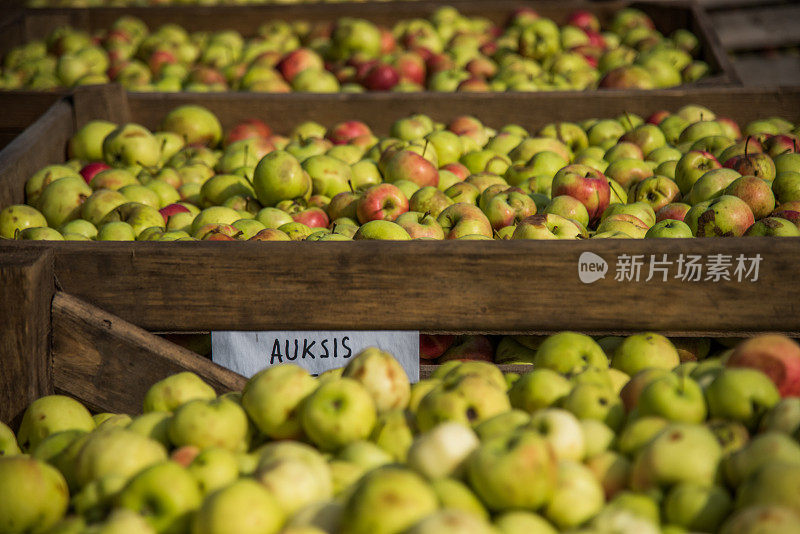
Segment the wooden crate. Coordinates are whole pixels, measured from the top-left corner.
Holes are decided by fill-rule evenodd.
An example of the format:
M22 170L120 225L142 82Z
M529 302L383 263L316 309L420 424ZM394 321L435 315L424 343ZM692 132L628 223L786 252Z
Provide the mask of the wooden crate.
M391 329L433 332L542 333L571 329L597 333L626 333L651 329L670 335L705 335L734 336L767 331L800 334L799 300L800 238L743 238L735 239L542 241L359 242L105 243L0 242L0 253L30 250L53 250L55 275L62 290L150 331L189 332L220 330L314 330ZM328 125L347 119L363 119L383 134L394 120L411 112L427 113L440 120L472 112L492 126L515 122L534 130L551 121L615 115L625 111L642 114L696 102L741 122L776 114L798 119L800 90L709 89L690 91L610 92L589 96L572 93L537 95L469 95L459 99L419 95L128 95L108 87L88 89L60 102L0 154L0 206L23 201L23 182L42 165L64 161L64 145L76 128L89 119L135 120L153 128L170 108L189 101L208 106L228 126L245 117L264 118L279 132L312 118ZM642 257L646 274L650 258L661 259L664 254L676 262L680 255L762 257L758 281L685 282L670 276L667 281L615 281L616 268L625 255ZM595 253L610 263L607 277L584 285L578 278L578 261L583 252Z
M43 38L56 28L67 25L93 31L107 28L123 14L139 17L153 30L166 23L179 23L190 31L234 29L246 36L255 34L258 27L268 20L307 20L313 22L324 22L347 16L366 18L376 23L390 25L402 19L428 16L441 6L454 5L465 15L486 17L497 23L503 23L514 9L522 6L533 7L542 15L564 24L571 11L584 9L596 14L605 26L616 12L625 7L637 7L652 17L658 29L667 35L678 28L688 29L698 36L702 49L700 58L709 64L712 75L698 82L702 85L739 83L735 72L719 44L718 38L705 12L689 0L678 2L633 2L629 0L617 0L602 3L579 0L556 1L500 0L489 2L482 0L421 0L414 2L377 2L355 3L236 6L176 6L109 8L65 8L21 9L7 22L5 32L0 32L0 56L4 55L11 47L35 38Z

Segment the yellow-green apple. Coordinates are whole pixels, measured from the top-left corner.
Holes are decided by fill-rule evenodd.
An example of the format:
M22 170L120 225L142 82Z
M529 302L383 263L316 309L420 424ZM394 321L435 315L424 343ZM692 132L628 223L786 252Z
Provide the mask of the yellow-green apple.
M495 415L475 426L475 431L481 441L484 441L498 436L505 435L516 430L524 427L530 422L531 416L526 412L516 409L511 410Z
M544 368L551 369L564 375L575 375L589 367L608 368L608 359L600 346L589 336L574 332L562 332L548 337L538 348L534 363L537 368Z
M80 403L72 398L61 395L48 395L40 398L31 403L24 413L17 436L18 443L23 450L32 451L42 440L55 433L67 430L81 430L87 432L91 431L95 428L95 424L89 411Z
M649 229L645 235L645 238L689 238L693 237L691 229L687 224L682 221L669 219L665 219L658 222Z
M299 418L299 407L304 398L316 388L317 382L306 370L294 365L286 364L271 367L259 372L249 380L243 391L242 404L250 418L264 435L274 439L298 439L302 434Z
M438 161L441 167L445 167L450 164L458 162L463 153L463 147L457 134L447 130L437 130L426 135L425 139L432 145L436 152Z
M370 436L370 441L376 444L392 456L395 461L405 462L407 456L407 452L414 438L411 427L410 411L404 410L391 410L378 415L377 421Z
M800 348L796 342L786 336L778 335L761 335L745 341L736 346L726 363L727 367L743 367L757 369L766 374L775 384L781 396L788 397L800 396Z
M266 207L272 207L284 200L308 199L312 192L312 180L296 158L286 151L276 150L263 157L256 167L253 176L253 186L259 201Z
M629 194L629 199L636 202L643 202L649 204L655 212L676 200L680 197L680 191L676 183L670 178L663 176L651 176L634 185Z
M449 206L442 211L436 220L442 228L447 239L453 239L468 235L476 234L488 237L492 237L492 229L491 224L487 217L477 206L463 202L459 202Z
M372 186L365 191L358 202L356 210L359 222L363 224L374 220L393 221L401 214L409 211L409 203L407 198L395 185L387 183Z
M101 226L112 222L126 222L133 228L134 234L138 237L145 229L153 227L165 228L165 224L164 219L157 209L137 202L128 202L118 206L109 212L100 222Z
M286 515L273 496L264 486L250 479L241 479L215 492L206 499L193 518L191 530L193 534L219 534L232 531L248 534L277 534L283 525Z
M341 192L350 191L349 183L352 179L352 171L349 165L338 159L327 155L315 155L308 158L302 162L302 167L308 174L312 181L313 193L333 197Z
M365 223L357 230L353 236L353 240L409 240L412 238L405 229L396 223L386 220L372 220Z
M546 520L538 514L527 511L510 511L502 514L495 518L494 525L500 534L557 534L558 531Z
M715 157L711 154L707 152L690 150L684 154L678 162L675 169L675 181L683 195L688 195L692 187L697 180L708 171L722 167Z
M410 211L400 215L394 222L402 227L408 232L412 239L421 238L444 239L444 234L442 229L436 220L435 216L429 213L423 213L415 211Z
M13 456L21 453L16 437L13 431L8 426L1 422L0 423L0 457L5 456Z
M375 347L369 347L358 353L345 367L342 377L354 379L361 384L371 396L379 413L395 409L402 409L407 406L410 394L410 387L408 377L402 367L392 355Z
M118 190L129 202L135 202L157 209L157 210L161 208L159 196L151 189L139 184L131 184L123 187Z
M615 432L602 422L594 419L587 419L579 421L584 435L586 446L586 458L598 455L610 449L611 446L616 438Z
M375 423L377 411L374 400L365 387L352 378L342 378L321 385L306 398L302 405L300 419L304 432L316 446L323 450L336 450L350 442L368 437Z
M748 205L743 200L726 194L708 201L697 204L687 212L685 220L696 237L741 237L751 225L755 222L753 214Z
M772 236L795 237L800 237L800 230L792 221L778 217L767 217L755 222L747 231L744 236Z
M650 367L656 367L670 370L681 364L677 351L669 339L659 334L649 332L629 336L615 349L611 362L611 367L621 370L631 377L641 370Z
M796 465L800 465L800 446L789 436L776 432L767 432L753 437L746 445L728 455L723 462L723 467L725 478L731 487L737 488L765 465L773 461L778 461Z
M564 529L578 526L597 514L603 506L605 501L604 492L598 480L589 468L574 460L559 460L556 484L551 498L544 509L544 516L558 527Z
M478 517L470 511L449 507L431 514L407 531L410 534L452 534L459 533L482 534L495 534L496 530L492 526L486 519Z
M445 195L453 201L453 203L466 203L475 205L481 192L475 185L467 182L457 182L444 191Z
M612 146L602 155L602 159L610 163L625 159L633 159L641 161L645 160L643 151L637 144L627 141L620 140L618 143Z
M615 448L620 453L628 457L632 458L668 425L669 421L663 418L654 416L643 416L632 420L628 423L618 435Z
M545 208L545 213L557 215L567 219L575 220L585 227L589 226L589 217L588 212L582 202L575 198L568 195L560 195L552 198L552 199Z
M572 154L569 148L562 142L556 139L544 137L530 137L525 139L514 149L507 155L512 162L531 162L538 153L546 151L552 152L560 156L561 160L567 162L572 159ZM547 160L552 167L556 160L548 156Z
M800 514L793 509L785 506L764 504L744 507L738 510L725 520L720 529L720 534L743 534L759 532L793 532L800 529Z
M447 380L436 386L422 398L416 411L418 428L424 432L443 422L452 421L459 422L466 425L473 425L511 408L504 386L502 389L494 382L484 376L476 374L468 374Z
M524 219L517 224L512 235L512 239L578 239L582 237L586 237L586 231L578 222L553 214L543 213L530 216Z
M756 505L779 505L788 507L797 511L800 507L800 500L796 490L800 474L800 465L776 460L771 460L764 465L737 488L737 496L736 503L739 508Z
M770 181L774 180L776 176L776 166L772 159L768 154L760 153L747 153L734 156L723 163L724 167L732 169L738 172L742 175L752 175L765 180Z
M724 194L725 189L735 181L742 177L739 173L731 169L723 168L711 170L703 174L693 185L685 199L689 204L693 205L716 198Z
M337 454L337 459L344 461L350 462L361 467L367 471L380 466L393 463L392 455L371 441L359 440L350 443L343 447Z
M236 452L244 451L247 447L248 420L244 410L235 402L223 397L211 400L197 399L185 403L176 409L170 422L168 431L171 442L176 446L195 445L201 449L212 446L220 447Z
M42 213L30 206L23 204L18 204L5 207L0 213L0 238L13 239L18 233L27 228L46 227L47 221Z
M435 218L447 207L453 203L453 200L447 196L444 192L433 186L424 186L417 190L409 199L409 210L429 214Z
M99 224L98 233L96 240L101 241L133 241L136 239L136 235L131 225L125 222L119 221L114 222Z
M103 152L102 147L104 138L117 128L117 124L102 120L91 120L83 126L70 138L67 149L68 157L89 162L96 162L103 159Z
M254 476L256 480L267 488L287 515L291 516L304 506L312 503L329 499L333 497L333 485L330 469L321 454L309 447L307 453L298 457L266 453L262 456Z
M581 201L586 208L591 221L598 219L610 202L610 187L604 175L595 169L582 165L570 165L558 171L553 179L552 188L552 196L556 196L564 194L571 196Z
M131 510L144 516L147 521L158 533L174 533L185 532L190 526L191 514L202 504L202 496L197 482L188 471L173 461L165 461L146 468L132 477L116 498L119 507Z
M650 124L642 124L627 132L620 138L620 142L629 142L634 144L639 147L644 155L646 156L656 149L660 148L666 144L666 138L663 132L656 125Z
M438 500L434 491L421 477L413 471L399 466L384 466L371 471L358 481L346 503L342 518L342 534L371 534L379 532L403 532L434 512L439 508Z
M631 490L644 491L686 482L707 486L713 485L716 478L722 454L721 448L715 436L705 427L701 425L682 423L672 423L667 426L639 451L634 462L631 475Z
M90 433L83 442L74 461L74 473L77 484L82 487L91 482L110 475L125 477L131 477L146 467L165 460L167 456L164 446L156 441L129 430L120 428L113 428Z
M291 215L282 210L272 207L267 207L260 210L256 215L256 220L262 223L269 229L276 229L285 224L293 222Z
M571 412L580 419L596 419L603 422L612 429L618 430L624 421L625 413L622 402L610 386L601 385L596 383L586 382L577 384L562 402L561 407Z
M607 177L615 181L625 188L629 189L646 178L654 175L653 167L651 163L632 158L623 158L610 163L604 172Z
M203 381L198 375L190 372L182 372L170 376L152 385L144 396L143 409L145 413L156 411L171 412L190 400L199 399L211 400L217 397L214 389Z
M407 461L409 466L430 479L452 476L460 476L466 461L470 454L479 446L480 442L474 431L470 427L458 422L452 421L440 424L417 436L407 452Z
M656 87L653 77L647 69L637 65L624 65L613 69L607 72L599 82L598 87L604 88L625 89L652 89Z
M214 148L222 141L222 127L216 116L206 108L198 105L189 104L174 109L167 114L161 123L161 130L175 133L181 136L187 145L200 145Z
M556 456L560 460L569 460L580 461L584 458L586 449L586 442L581 424L573 414L565 410L557 408L547 408L533 413L529 424L524 427L539 433L550 443Z
M473 489L490 509L497 512L518 509L526 509L535 510L550 502L557 484L557 461L551 446L535 431L518 430L509 434L490 439L482 443L469 458L467 468L468 479Z
M45 186L37 200L38 208L44 216L50 226L56 228L69 221L80 217L81 207L87 198L92 195L92 190L83 179L73 176L66 176L55 180Z
M172 416L171 412L155 411L135 416L127 427L127 429L149 438L154 439L166 447L170 446L168 435L169 420Z
M702 423L707 415L707 409L702 389L694 380L687 376L679 377L674 374L669 374L652 381L642 390L637 403L637 413L642 416L659 416L672 421L690 423Z
M69 502L69 492L64 478L58 470L42 461L21 455L0 457L0 528L6 532L43 532L56 524L66 513Z
M159 163L161 153L158 141L149 130L139 124L129 123L118 127L104 138L102 148L105 162L114 167L120 167L136 165L144 167L153 167Z

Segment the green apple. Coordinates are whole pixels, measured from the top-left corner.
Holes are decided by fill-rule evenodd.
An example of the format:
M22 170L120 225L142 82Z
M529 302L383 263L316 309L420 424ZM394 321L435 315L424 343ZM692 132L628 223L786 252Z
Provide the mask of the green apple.
M760 432L765 432L774 431L792 435L800 429L800 398L794 397L784 398L765 414L761 421L760 428Z
M418 436L411 445L407 457L408 465L423 475L430 479L459 475L468 456L477 448L480 443L476 434L470 427L458 422L447 422L438 425Z
M358 481L346 503L342 518L341 534L371 534L397 532L403 532L434 512L438 509L438 499L432 488L416 473L406 468L395 466L384 466L371 471Z
M390 454L397 462L404 462L407 457L407 453L414 439L410 412L406 410L391 410L380 414L375 425L369 439Z
M251 378L245 386L242 396L242 405L260 432L273 439L286 439L299 438L302 433L299 417L299 405L317 386L316 380L305 370L293 364L282 364L264 369Z
M568 379L564 377L556 371L543 367L537 367L532 371L521 376L509 390L508 394L512 407L532 413L540 409L554 405L570 393L572 386Z
M340 378L340 379L324 383L311 393L302 404L300 419L303 430L313 443L323 450L336 450L353 441L368 438L375 424L377 415L375 403L370 394L359 382L351 378Z
M394 409L402 409L407 406L410 395L410 386L408 377L402 367L392 355L375 347L369 347L356 354L345 368L342 377L355 379L367 390L374 400L378 413Z
M684 423L670 423L637 453L631 475L631 488L637 491L643 491L684 482L708 486L713 485L716 478L722 454L720 445L713 433L704 426Z
M755 534L761 532L773 532L777 533L794 532L800 530L800 514L790 507L775 505L755 505L739 509L723 523L720 534Z
M165 227L164 218L158 210L152 207L136 202L128 202L118 206L111 211L100 221L100 225L104 225L108 223L121 221L129 224L138 238L146 228L157 227L163 230Z
M178 107L169 112L162 121L161 130L178 134L187 145L199 145L214 148L219 144L222 138L222 127L216 116L206 108L196 105L191 104Z
M45 186L38 198L37 206L51 227L57 228L66 222L80 217L81 207L84 201L92 195L92 190L81 177L68 176L56 180Z
M314 502L327 500L333 497L333 482L330 468L320 453L312 448L304 446L302 451L288 452L282 451L280 447L268 447L262 454L254 478L268 489L287 516L291 516L301 508Z
M216 398L216 392L197 375L190 372L182 372L170 376L152 385L145 394L143 409L145 413L154 411L171 412L190 400L199 399L210 400Z
M118 506L141 514L158 533L175 534L187 531L190 525L191 514L201 506L202 496L198 484L192 475L177 463L170 461L165 461L146 468L133 476L117 497Z
M409 240L412 238L405 229L394 222L382 220L372 220L362 225L352 237L356 240Z
M489 520L489 513L476 495L465 483L458 479L445 477L431 480L431 486L439 499L442 508L458 510L465 512L484 520Z
M495 529L484 519L478 517L470 512L458 509L448 508L436 512L428 516L406 532L409 534L496 534Z
M96 240L101 241L133 241L137 238L135 232L132 226L126 222L120 221L103 223L99 228Z
M616 495L627 487L630 474L631 466L630 460L618 452L607 450L598 454L587 457L585 461L586 467L590 469L602 487L606 497L610 498Z
M489 418L475 426L475 431L481 441L484 441L498 436L507 434L523 427L530 423L531 417L528 413L517 409L512 409Z
M242 452L247 449L248 418L244 410L239 404L226 398L222 397L217 399L194 399L183 404L176 409L170 422L168 431L171 442L178 447L189 445L193 445L202 449L212 446L220 447L235 452Z
M621 370L631 377L644 368L656 367L670 370L680 365L680 359L677 351L667 337L654 333L642 333L629 336L615 349L611 362L611 367Z
M75 459L75 475L78 485L83 486L95 480L111 475L130 477L146 467L165 460L167 456L165 448L156 441L126 429L112 428L112 429L93 432L87 436Z
M163 411L153 411L134 417L128 425L127 429L149 438L154 439L166 447L170 446L168 434L169 423L172 413Z
M552 497L544 509L544 516L558 527L562 529L573 528L587 521L598 513L603 506L605 501L603 488L590 469L579 462L568 460L561 460L558 464L558 471L556 483Z
M70 138L67 151L68 157L90 162L103 160L103 152L102 147L104 138L117 128L117 124L102 120L91 120L82 127Z
M380 447L370 441L362 440L357 440L346 445L337 453L337 459L353 463L363 468L367 471L380 466L393 463L393 459L391 455Z
M243 534L277 534L283 525L286 515L273 496L264 486L250 479L240 479L210 495L202 504L192 520L192 534L221 534L229 532L235 532Z
M239 461L234 453L226 449L215 447L208 447L198 453L187 467L187 471L197 480L201 493L207 495L235 481L239 476Z
M562 407L571 412L580 419L598 419L614 430L618 430L622 424L625 416L624 407L620 399L609 386L605 386L589 382L577 384L562 402Z
M19 446L25 451L33 451L39 443L50 435L64 430L78 430L89 432L95 428L95 423L89 411L80 403L72 398L60 395L51 395L41 397L30 404L24 413L17 436Z
M540 346L537 351L534 364L538 368L548 368L565 375L572 375L577 374L588 367L608 368L608 359L602 349L591 337L575 332L562 332L548 337Z
M129 202L136 202L157 209L162 208L159 196L151 189L139 184L130 184L119 189L118 192L124 196Z
M537 509L550 502L556 488L558 472L556 459L552 449L545 439L533 431L520 430L485 441L469 458L467 469L469 484L491 511L499 512L517 509Z
M263 205L267 207L275 206L280 201L301 198L308 199L312 192L313 187L311 178L303 168L298 160L288 152L277 150L266 155L256 166L253 177L253 185L259 201Z
M154 167L159 163L161 152L159 142L148 129L138 124L130 123L119 126L104 138L102 146L104 161L113 167L122 167L136 165L144 167Z
M656 223L649 229L645 235L645 238L692 238L693 236L691 229L687 224L681 221L670 219L665 219Z
M43 227L47 227L47 222L43 214L36 209L30 206L22 204L18 204L9 206L0 211L0 238L14 239L18 233L27 228Z
M660 416L672 421L690 423L701 423L706 420L707 409L702 390L698 384L688 376L679 377L673 373L651 381L642 391L638 399L637 408L639 414L643 416Z
M717 417L741 422L750 429L756 428L763 414L779 402L781 397L776 387L769 377L760 371L748 368L725 368L705 390L709 411L712 417Z
M468 374L460 376L448 378L436 386L422 398L417 409L417 425L420 431L425 432L444 422L451 421L459 422L466 425L475 425L493 416L506 411L511 408L504 386L500 387L488 378L478 374Z
M1 422L0 423L0 457L17 455L21 453L16 437L13 432L8 426Z
M586 452L585 457L587 458L598 455L608 450L612 445L616 438L614 431L602 422L594 419L585 419L579 421L584 437L586 448Z
M69 492L63 476L53 467L41 461L22 455L5 457L0 455L0 530L11 533L24 532L43 532L57 523L66 513L69 501Z
M552 526L549 522L539 515L535 513L527 511L510 511L497 516L494 521L494 525L500 534L557 534L558 530Z
M768 432L756 436L740 449L733 452L724 459L723 466L726 480L733 487L738 487L765 465L773 461L778 461L791 464L800 465L800 446L791 437L775 432Z
M585 456L586 448L586 441L580 421L571 413L565 410L556 408L546 408L532 414L530 422L525 428L533 430L541 434L551 445L558 459L580 461Z
M800 478L800 465L776 460L766 463L740 486L737 490L737 496L736 503L738 508L756 505L779 505L789 507L796 511L800 508L800 497L797 491L797 485Z

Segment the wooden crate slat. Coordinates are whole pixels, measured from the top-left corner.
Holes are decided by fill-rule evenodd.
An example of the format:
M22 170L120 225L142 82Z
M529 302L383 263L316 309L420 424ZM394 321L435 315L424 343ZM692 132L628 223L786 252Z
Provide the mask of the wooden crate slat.
M51 252L46 250L19 250L0 253L0 335L0 420L16 429L22 414L31 401L53 392L52 375L49 357L50 303L54 292L53 273L53 257Z
M755 57L738 57L733 60L733 65L744 85L749 86L769 86L773 85L792 86L800 86L800 56L784 54L774 57L762 55Z
M167 254L161 243L102 244L66 243L40 246L53 248L56 255L56 275L64 290L138 325L150 330L183 331L211 330L384 329L439 331L545 332L567 329L595 331L655 330L667 333L765 331L800 332L800 319L796 312L800 286L786 282L799 274L796 259L800 238L742 238L732 239L559 241L462 242L244 243L175 243ZM752 256L758 253L763 258L757 283L719 282L615 282L613 261L619 254L667 255L675 261L679 254ZM578 257L589 250L608 260L611 268L606 278L587 286L577 276ZM8 242L7 247L26 245Z
M152 384L174 373L189 371L196 373L220 393L242 389L246 380L239 375L221 367L194 353L168 342L68 294L57 292L53 300L52 313L53 336L52 351L54 384L56 391L75 397L93 410L135 414L140 413L145 393Z
M766 6L753 9L729 10L717 12L710 15L714 25L717 30L722 47L727 50L749 50L792 46L800 43L800 5L790 5Z

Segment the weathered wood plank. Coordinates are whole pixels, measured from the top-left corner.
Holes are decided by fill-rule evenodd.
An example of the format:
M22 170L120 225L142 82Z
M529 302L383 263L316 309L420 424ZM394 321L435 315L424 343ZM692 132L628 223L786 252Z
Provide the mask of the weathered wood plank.
M785 54L774 56L768 56L764 54L754 56L741 56L734 59L733 64L736 71L743 84L747 86L800 86L800 56L796 56Z
M127 413L140 413L144 396L148 388L157 381L175 373L189 371L196 373L220 393L241 389L245 383L244 378L213 363L209 360L140 329L106 312L65 293L57 292L52 305L53 335L52 355L54 383L56 391L73 396L94 410Z
M719 36L720 43L725 50L752 50L770 48L786 47L800 44L800 5L795 4L791 5L759 6L750 9L728 10L716 12L710 15Z
M34 172L49 164L65 162L66 145L74 130L73 122L72 107L66 100L59 100L46 113L0 152L0 207L24 202L24 183Z
M533 370L533 365L515 364L500 364L496 366L504 373L515 373L522 374L527 373ZM432 364L420 364L420 379L427 379L441 366Z
M797 258L800 238L741 238L735 239L464 242L242 243L185 242L171 244L167 254L162 243L61 243L45 245L10 242L8 248L31 246L52 247L56 254L56 274L64 290L146 329L165 331L318 329L390 329L442 332L472 331L518 333L540 333L571 329L595 332L653 330L672 335L774 331L800 333L800 286L789 282L800 274ZM732 280L707 281L707 267L698 283L675 279L680 256L701 255L704 265L712 261L711 255L722 254L734 263L727 271ZM587 250L598 255L609 264L606 277L588 285L578 278L579 256ZM625 255L642 255L641 281L615 281L615 275ZM757 280L736 281L735 264L737 256L753 257L761 255ZM666 281L647 280L651 256L660 261L665 253L671 263Z
M0 251L0 353L0 420L16 428L20 417L29 403L39 397L53 392L52 375L49 356L50 304L54 292L52 251L39 250Z

